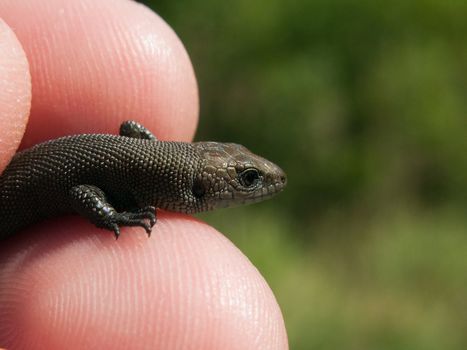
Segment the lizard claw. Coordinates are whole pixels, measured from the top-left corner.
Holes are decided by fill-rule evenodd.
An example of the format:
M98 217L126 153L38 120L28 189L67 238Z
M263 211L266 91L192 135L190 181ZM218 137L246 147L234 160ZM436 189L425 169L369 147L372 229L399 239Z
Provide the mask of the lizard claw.
M112 226L112 230L114 231L115 238L117 241L120 235L120 231L119 226L115 223L114 223L110 226Z
M155 224L157 220L156 215L156 208L153 206L146 206L146 207L139 209L137 212L138 215L135 215L135 217L137 216L140 218L148 219L150 223L150 225L152 228Z
M150 237L152 229L152 225L151 227L147 222L143 221L142 220L141 225L145 230L148 235L148 237Z

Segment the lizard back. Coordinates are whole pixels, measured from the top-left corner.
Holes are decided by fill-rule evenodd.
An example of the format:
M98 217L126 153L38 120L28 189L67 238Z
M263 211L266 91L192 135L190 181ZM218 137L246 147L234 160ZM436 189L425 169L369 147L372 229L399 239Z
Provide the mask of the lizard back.
M69 198L69 191L73 186L89 184L99 187L111 198L116 208L125 209L149 204L164 207L168 202L177 200L183 187L175 191L174 186L186 186L199 166L198 158L190 144L177 142L162 142L115 135L99 134L82 134L48 141L16 154L0 177L0 238L42 219L73 211Z

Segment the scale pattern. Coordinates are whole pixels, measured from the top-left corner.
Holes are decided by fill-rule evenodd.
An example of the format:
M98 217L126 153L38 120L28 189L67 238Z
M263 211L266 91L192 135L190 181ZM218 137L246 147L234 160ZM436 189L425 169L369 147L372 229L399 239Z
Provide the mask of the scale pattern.
M132 121L121 124L120 135L88 134L64 137L43 143L16 154L0 177L0 238L6 237L24 227L47 218L67 213L79 214L97 226L113 231L118 238L121 226L142 226L149 235L156 220L155 208L190 214L212 209L256 202L266 199L281 191L286 185L286 174L276 165L250 152L243 146L229 143L207 142L188 143L159 141L144 126Z
M190 143L161 142L111 135L77 135L49 141L17 154L0 177L0 238L12 233L23 227L48 217L75 212L70 199L70 193L73 187L81 185L93 185L102 190L108 197L117 210L128 210L152 205L158 207L182 212L189 207L187 203L194 202L189 193L195 172L199 172L201 162Z

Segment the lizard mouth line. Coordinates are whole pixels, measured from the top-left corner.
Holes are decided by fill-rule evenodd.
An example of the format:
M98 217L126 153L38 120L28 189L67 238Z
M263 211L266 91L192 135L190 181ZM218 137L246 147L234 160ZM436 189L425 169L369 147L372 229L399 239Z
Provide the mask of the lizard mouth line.
M237 193L236 196L233 192L230 198L220 198L219 201L228 203L234 201L240 203L251 203L261 201L268 198L273 196L283 191L286 186L282 183L278 182L278 183L260 188L250 192Z

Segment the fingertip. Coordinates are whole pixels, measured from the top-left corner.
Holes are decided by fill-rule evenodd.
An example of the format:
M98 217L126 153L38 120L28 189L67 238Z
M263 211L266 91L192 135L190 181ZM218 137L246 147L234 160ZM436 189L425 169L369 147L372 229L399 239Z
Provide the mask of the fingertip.
M31 85L28 62L24 51L20 43L13 32L6 23L0 19L0 123L1 127L0 138L0 173L2 172L15 152L22 138L27 122L29 114L31 101Z
M37 242L28 242L29 249L5 258L9 253L1 252L1 270L8 271L8 276L3 275L0 281L11 281L0 286L0 298L9 302L0 307L0 343L13 347L27 346L32 339L42 339L50 347L62 348L71 344L90 344L98 348L205 349L287 349L287 339L281 313L273 294L262 277L243 254L224 237L207 225L182 215L161 213L151 238L147 239L143 229L125 228L117 243L106 231L82 233L84 223L78 219L67 232L52 224L53 233L38 230ZM42 243L46 238L56 243L49 245Z
M198 100L197 87L192 65L184 47L174 32L161 18L144 6L133 1L123 0L80 0L76 1L60 0L49 0L45 3L32 0L19 1L5 1L0 3L0 14L15 31L22 43L30 61L34 95L30 119L23 143L25 147L44 140L70 134L100 132L116 132L121 121L131 119L137 120L153 131L161 139L189 141L193 135L197 124L198 112Z

